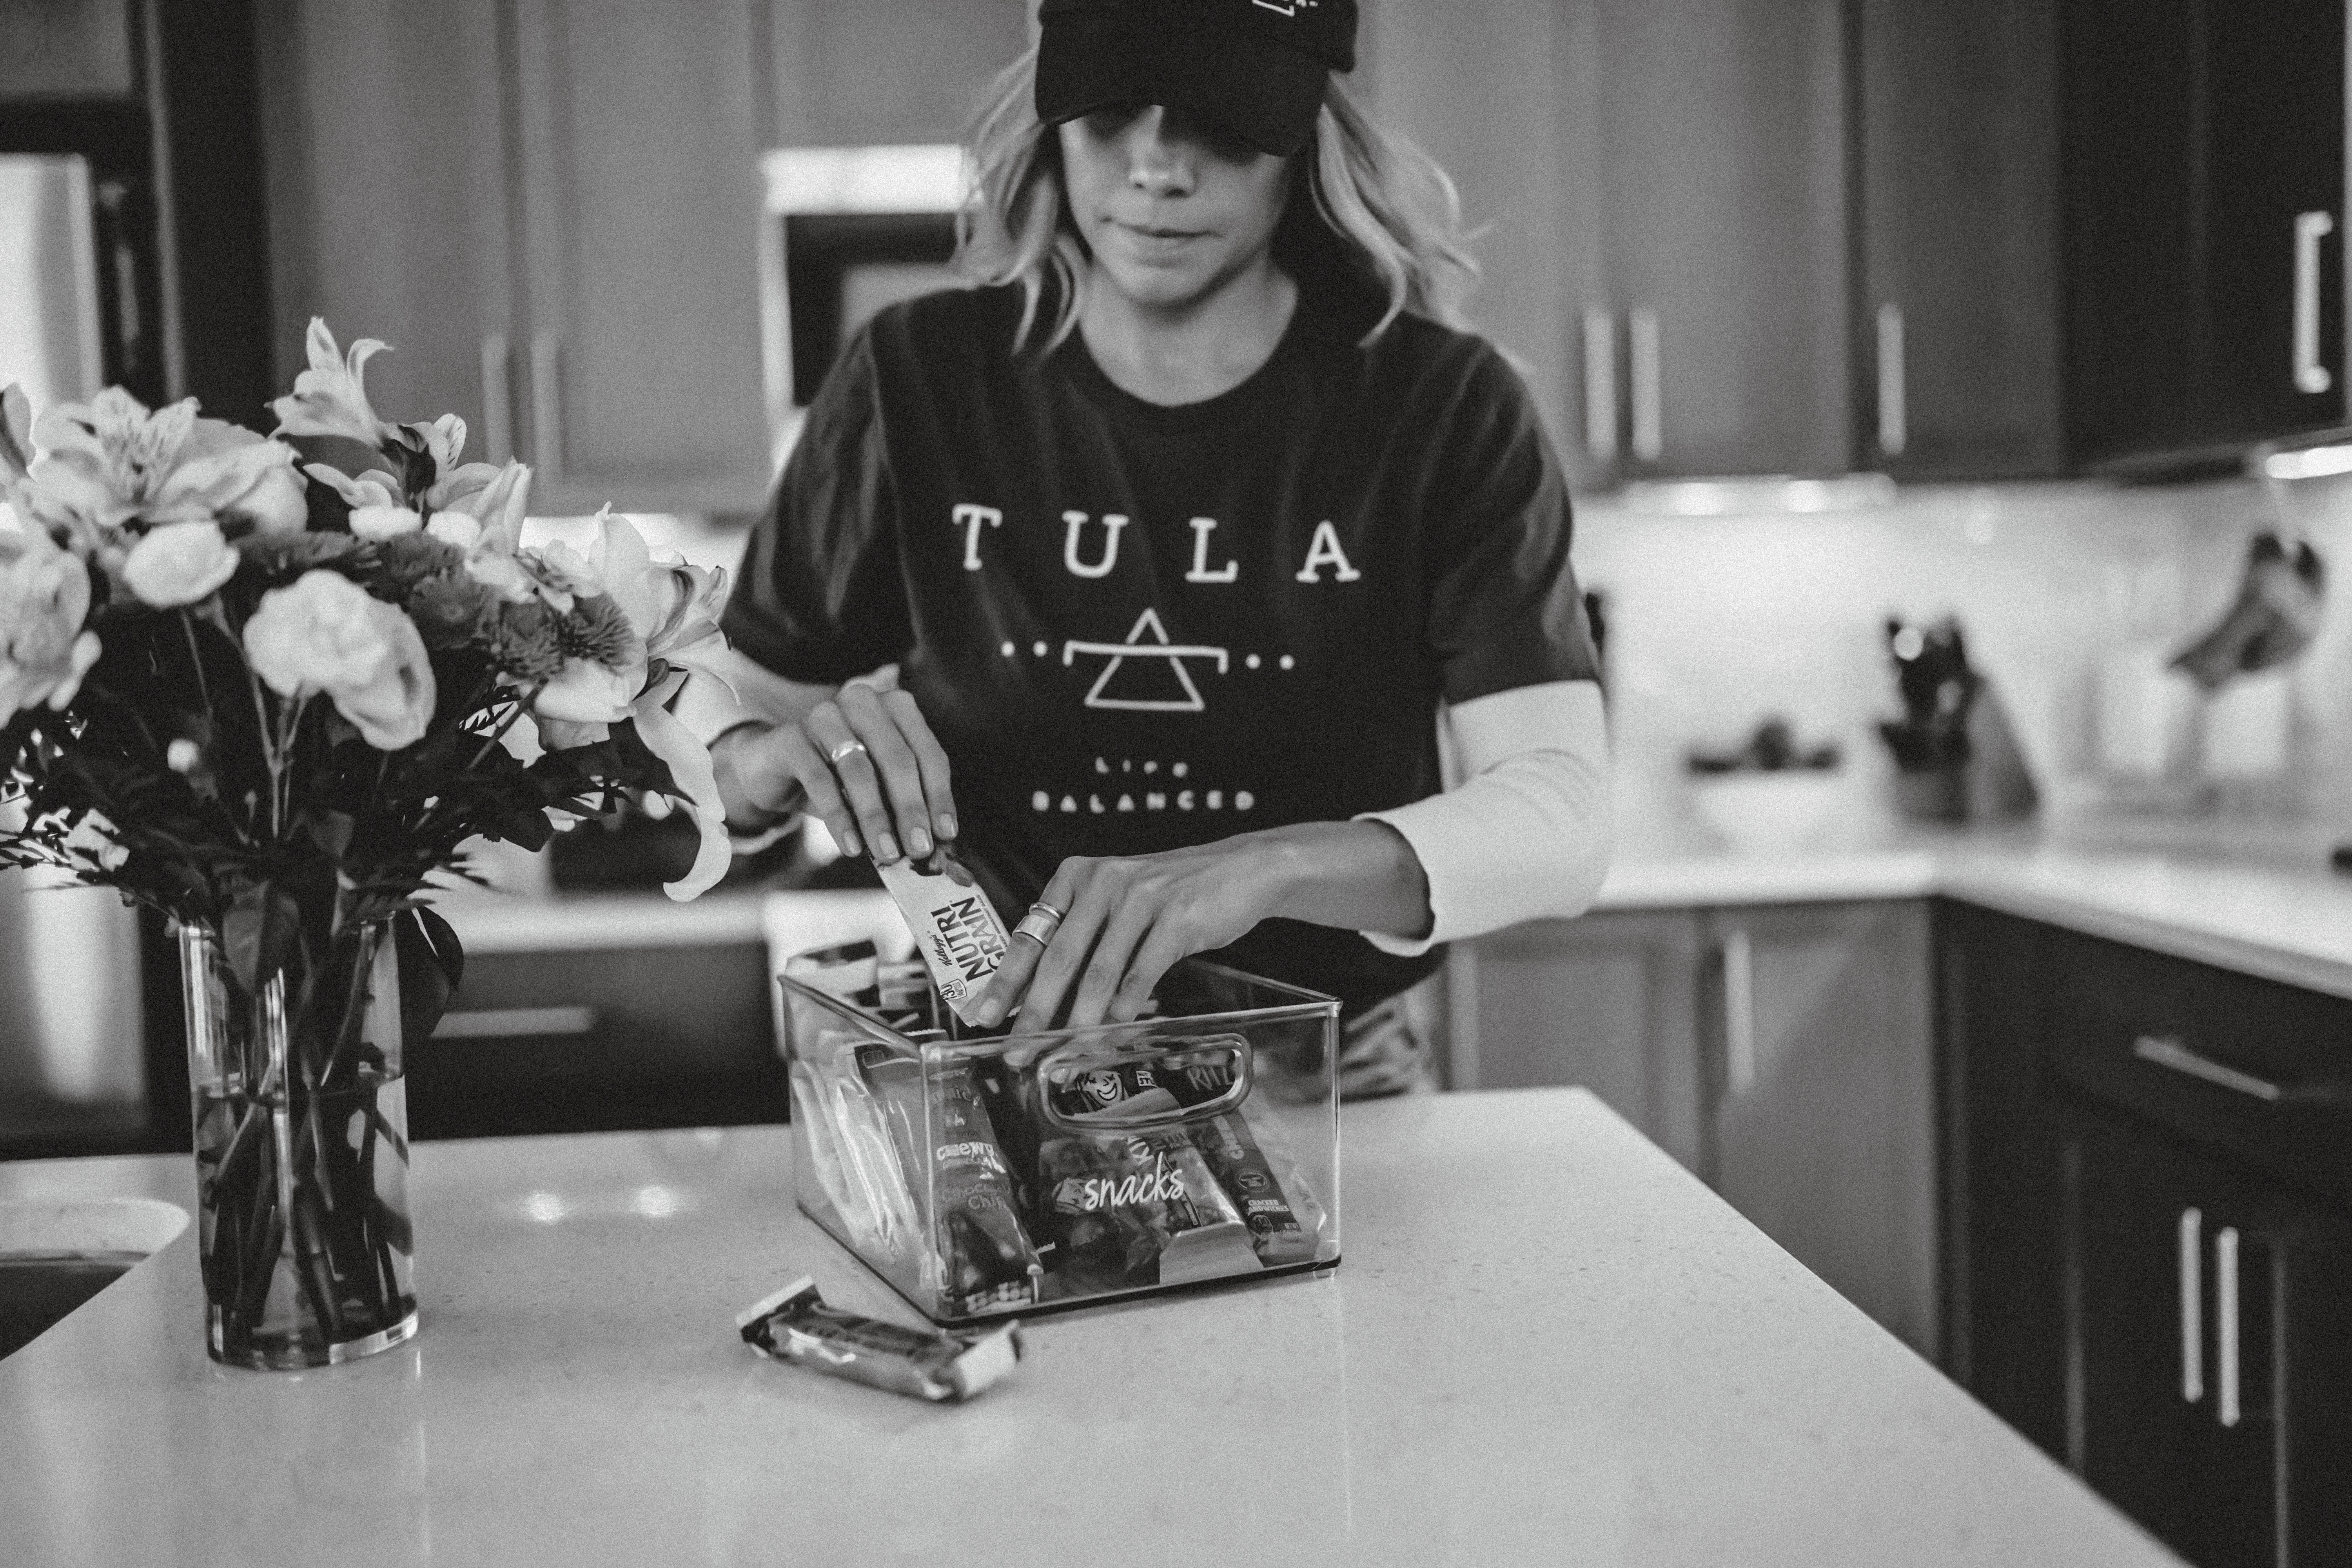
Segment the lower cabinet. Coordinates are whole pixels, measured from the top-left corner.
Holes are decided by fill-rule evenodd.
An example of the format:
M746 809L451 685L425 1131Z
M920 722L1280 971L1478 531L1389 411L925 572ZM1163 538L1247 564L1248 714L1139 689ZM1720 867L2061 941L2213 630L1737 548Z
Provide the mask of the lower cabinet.
M1935 1145L1926 906L1912 901L1598 913L1577 921L1536 922L1460 946L1454 963L1454 1084L1462 1089L1577 1084L1591 1088L1833 1287L1924 1353L1936 1353Z
M1938 915L1939 995L1951 1159L1946 1190L1947 1277L1952 1281L1948 1369L1967 1386L2199 1568L2316 1568L2352 1558L2352 1003L1956 905Z
M410 1128L421 1139L784 1121L789 1102L785 1068L775 1051L765 944L753 942L735 945L500 952L474 954L433 1038L411 1046L407 1061Z

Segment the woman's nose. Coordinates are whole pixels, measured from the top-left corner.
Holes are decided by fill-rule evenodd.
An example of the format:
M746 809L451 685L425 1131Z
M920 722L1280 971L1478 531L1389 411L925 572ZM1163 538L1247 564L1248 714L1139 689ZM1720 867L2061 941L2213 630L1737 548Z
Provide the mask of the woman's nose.
M1129 124L1126 137L1130 184L1156 195L1179 195L1190 190L1193 176L1190 151L1181 139L1170 136L1165 108L1150 105Z

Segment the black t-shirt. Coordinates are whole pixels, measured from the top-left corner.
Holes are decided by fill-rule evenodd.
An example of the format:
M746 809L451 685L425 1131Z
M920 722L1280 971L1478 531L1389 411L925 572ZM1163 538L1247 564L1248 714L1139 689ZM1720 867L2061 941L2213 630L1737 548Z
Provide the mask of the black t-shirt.
M1076 332L1051 353L1013 350L1021 297L1011 288L938 293L886 310L853 340L816 396L724 617L725 632L749 657L793 680L831 684L893 662L950 757L964 853L1013 912L1034 898L1063 857L1148 853L1277 825L1346 818L1425 797L1440 789L1434 704L1596 673L1596 658L1569 563L1570 510L1563 478L1521 381L1484 340L1406 315L1367 347L1357 342L1373 318L1360 300L1307 290L1269 361L1241 384L1207 401L1171 407L1136 398L1108 380ZM1276 919L1215 955L1239 967L1338 994L1350 1014L1412 983L1438 960L1384 955L1358 934Z

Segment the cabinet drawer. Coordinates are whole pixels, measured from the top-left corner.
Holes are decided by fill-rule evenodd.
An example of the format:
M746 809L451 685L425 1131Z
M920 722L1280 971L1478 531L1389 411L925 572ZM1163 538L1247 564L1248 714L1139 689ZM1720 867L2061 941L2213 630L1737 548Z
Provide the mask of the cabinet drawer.
M2338 1203L2352 1204L2352 1003L2179 959L2087 938L2069 936L2053 942L2048 1068L2057 1079L2105 1102L2129 1110Z
M475 956L431 1039L412 1044L408 1061L413 1124L421 1138L784 1120L784 1072L774 1049L766 948L754 942L728 946L497 952Z

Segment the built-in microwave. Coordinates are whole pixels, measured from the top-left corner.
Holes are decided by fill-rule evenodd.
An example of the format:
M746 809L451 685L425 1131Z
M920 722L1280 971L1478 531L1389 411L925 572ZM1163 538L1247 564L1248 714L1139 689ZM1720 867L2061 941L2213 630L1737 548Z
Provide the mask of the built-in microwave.
M961 149L950 145L776 149L763 156L767 221L763 226L763 323L771 421L787 450L801 416L843 345L873 313L898 300L953 285L959 279L950 267L964 178Z

